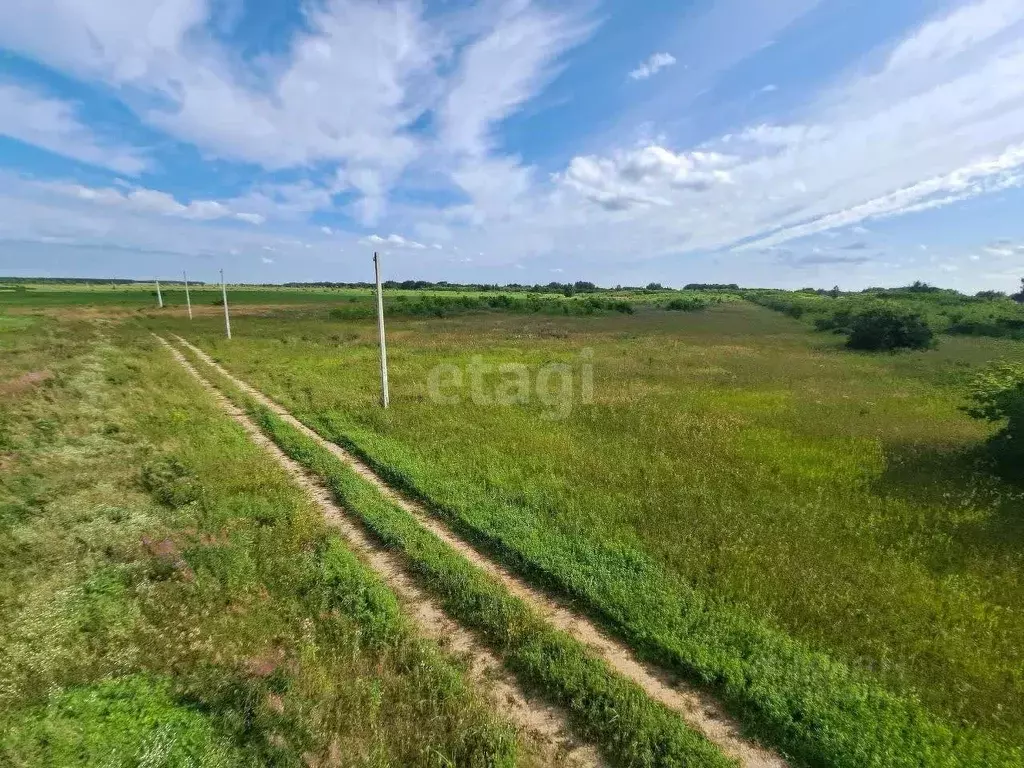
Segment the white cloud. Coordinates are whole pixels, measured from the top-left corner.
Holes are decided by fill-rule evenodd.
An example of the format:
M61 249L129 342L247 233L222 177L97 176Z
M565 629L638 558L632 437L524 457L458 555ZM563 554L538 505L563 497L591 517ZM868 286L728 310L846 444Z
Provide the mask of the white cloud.
M78 0L8 0L0 5L0 45L100 87L124 100L144 121L198 147L204 157L249 161L269 169L290 169L232 199L187 201L157 190L116 183L63 192L73 210L74 232L26 202L26 224L4 212L4 236L38 221L41 237L115 239L114 229L128 230L125 241L150 242L136 227L147 221L170 243L170 232L187 231L204 243L231 241L243 251L281 227L336 252L346 233L327 241L307 221L311 212L341 208L369 231L409 233L371 236L363 241L421 260L443 242L445 253L485 253L482 264L549 264L552 255L585 254L588 266L629 265L633 260L748 246L747 261L769 246L816 234L857 232L868 220L928 210L1024 183L1024 4L1019 0L978 0L960 3L842 70L844 74L786 114L757 114L750 122L723 126L720 137L681 141L678 132L697 93L803 15L819 0L787 0L761 5L722 0L659 44L702 63L661 89L652 81L632 110L599 136L586 136L558 167L534 167L504 151L495 136L502 122L525 107L544 108L537 95L560 73L565 54L589 34L592 23L574 7L528 0L496 0L441 11L412 0L324 0L311 6L302 29L279 54L240 59L204 26L212 7L206 0L140 0L129 5ZM73 106L61 102L63 127L36 133L108 167L146 159L138 150L113 148L95 136L79 139L80 120ZM390 190L407 181L465 197L452 205L404 202ZM0 108L0 127L23 118ZM780 80L789 102L799 91ZM221 226L235 220L269 227ZM635 142L642 121L647 141Z
M996 157L986 158L939 176L924 180L880 196L794 226L781 228L776 232L753 242L747 247L775 244L874 218L883 218L942 207L989 191L1024 185L1024 174L1018 170L1024 165L1024 144L1012 146Z
M629 72L629 78L635 80L644 80L649 78L656 74L664 68L674 65L676 61L675 57L668 53L655 53L633 70Z
M164 215L199 221L208 221L220 219L235 219L256 225L264 223L264 217L254 213L234 210L224 203L210 200L196 200L184 205L171 195L161 191L138 187L129 187L127 192L112 188L93 188L76 184L37 182L38 186L81 200L106 206L115 206L132 212Z
M307 14L305 31L292 40L286 65L275 62L247 70L202 27L210 13L206 0L140 0L129 5L71 0L7 0L0 9L0 44L75 74L123 88L127 96L157 96L127 99L146 121L218 155L277 168L338 159L374 162L388 167L409 157L411 140L400 135L400 129L423 109L410 85L422 79L422 71L437 52L417 8L410 3L384 4L367 0L333 0ZM340 103L359 104L359 109L338 109Z
M36 253L48 253L60 259L74 273L87 273L91 265L118 261L123 274L132 275L137 266L163 264L165 268L180 271L183 258L218 259L249 253L274 253L296 257L302 242L279 231L274 232L262 227L232 225L230 217L203 220L162 212L175 210L176 201L159 198L159 194L129 196L132 191L38 182L0 171L0 247L4 252L21 254L23 259L33 259ZM322 248L302 251L303 255L325 262L337 261L338 249L336 243L324 241ZM39 262L33 260L23 262L27 274L41 274Z
M328 235L328 236L333 234L333 230L329 227L327 226L321 226L320 230L323 234Z
M76 0L10 0L0 5L0 46L85 80L104 84L145 122L199 148L206 156L256 163L269 170L327 168L328 174L289 185L258 185L237 201L239 208L264 218L299 218L314 210L332 210L338 194L356 192L348 212L369 227L387 215L390 191L410 162L430 166L462 187L482 211L500 209L511 186L484 175L488 163L514 180L530 175L513 160L490 156L493 128L539 93L559 71L560 56L587 36L595 25L580 13L524 0L498 0L434 15L416 0L328 0L309 7L304 23L282 54L242 59L211 32L211 0L140 0L129 7ZM433 110L436 136L412 129L417 120ZM216 216L216 210L197 208L177 215ZM120 161L117 167L128 173L136 169Z
M76 115L74 105L48 96L37 91L8 82L0 82L0 134L69 158L134 176L146 169L148 162L141 150L104 141L82 124Z
M727 168L734 162L733 158L713 152L674 153L660 146L650 145L639 149L621 152L610 158L590 156L574 158L565 172L556 176L556 180L579 192L589 200L608 210L623 210L639 205L671 206L670 194L681 191L702 191L714 184L728 183L731 179Z
M267 264L273 264L274 260L270 258L266 257L261 257L261 259L262 263Z
M1009 257L1017 255L1024 256L1024 244L1019 244L1007 239L1000 239L992 242L983 249L987 254L998 257Z
M549 11L524 2L504 4L504 11L486 33L469 45L461 58L461 65L438 112L441 142L448 152L476 157L486 154L491 142L489 132L494 125L511 114L532 97L557 73L556 62L568 49L581 42L593 28L589 22L572 14Z
M398 248L406 248L416 250L422 250L428 247L420 242L408 239L398 234L390 234L386 238L376 234L372 234L360 241L364 244L375 245L386 245Z
M981 0L927 24L894 45L888 56L872 69L828 86L802 112L799 123L763 124L740 129L692 149L674 147L667 141L638 148L575 156L555 179L554 189L531 209L532 220L521 225L538 242L537 253L562 250L583 241L591 259L617 260L623 252L638 253L633 243L645 242L638 254L648 257L737 246L756 249L877 219L938 208L979 195L1024 185L1024 4L1016 2L1012 14L1003 0ZM729 158L712 164L699 162L697 151ZM949 48L938 45L942 30L948 32ZM988 31L964 36L964 28ZM683 168L685 183L674 183ZM909 53L927 50L928 56Z
M361 194L352 211L366 225L384 216L389 191L407 164L429 153L483 155L492 126L518 109L552 78L558 56L585 36L591 27L576 15L544 9L528 1L496 2L428 17L426 5L410 0L330 0L308 7L302 30L291 40L286 54L242 60L213 35L205 24L212 14L207 0L140 0L130 6L77 0L10 0L0 5L0 45L81 78L107 83L147 123L220 158L257 163L268 169L308 168L325 162L339 170L335 181L322 182L317 207L330 207L333 195L347 188ZM435 108L440 135L434 139L411 131L414 121Z

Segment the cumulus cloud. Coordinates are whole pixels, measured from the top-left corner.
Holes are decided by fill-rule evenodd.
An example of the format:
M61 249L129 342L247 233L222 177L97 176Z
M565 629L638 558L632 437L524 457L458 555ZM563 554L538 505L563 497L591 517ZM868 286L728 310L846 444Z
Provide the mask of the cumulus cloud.
M735 162L733 158L714 152L675 153L656 144L641 148L617 153L611 157L586 156L573 158L565 172L555 177L557 181L578 192L587 199L608 210L623 210L640 205L669 206L673 204L668 195L673 191L702 191L714 184L728 183L731 178L727 168Z
M148 167L148 161L141 150L101 139L79 121L73 104L46 95L34 89L7 82L0 81L0 134L69 158L129 175L137 175Z
M654 53L636 68L629 72L628 77L634 80L644 80L649 78L656 74L660 71L676 63L675 57L668 53Z

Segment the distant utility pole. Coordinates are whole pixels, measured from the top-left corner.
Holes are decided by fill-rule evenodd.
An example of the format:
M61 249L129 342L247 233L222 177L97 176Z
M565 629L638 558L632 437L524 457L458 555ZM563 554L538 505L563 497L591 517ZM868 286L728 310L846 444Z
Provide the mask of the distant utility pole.
M156 289L158 301L158 307L162 309L164 305L160 288L159 280L157 278L156 282Z
M183 270L184 286L189 319L192 320L192 312L187 276L187 272Z
M220 271L222 287L222 301L224 309L226 335L229 340L232 338L231 331L229 312L226 290L226 285L224 279L224 273L222 268Z
M374 251L374 262L377 302L378 325L379 335L382 391L381 402L385 410L389 405L389 392L387 366L387 358L385 338L384 318L380 272L379 257L378 253Z

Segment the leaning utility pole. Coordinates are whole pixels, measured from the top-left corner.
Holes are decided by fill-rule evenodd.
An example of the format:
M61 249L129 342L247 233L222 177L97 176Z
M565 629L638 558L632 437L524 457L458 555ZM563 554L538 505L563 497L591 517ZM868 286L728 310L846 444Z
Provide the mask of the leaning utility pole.
M192 312L187 276L187 272L183 270L184 286L187 306L189 319L192 320Z
M231 339L231 330L228 304L226 290L226 285L224 279L224 273L222 268L220 272L222 287L222 301L224 309L226 335L229 340Z
M162 309L164 305L160 288L159 280L157 278L156 283L156 289L158 301L158 307Z
M374 263L376 287L378 323L380 350L381 377L382 391L381 402L384 409L389 407L389 392L387 366L387 359L385 338L384 317L378 252L374 252Z

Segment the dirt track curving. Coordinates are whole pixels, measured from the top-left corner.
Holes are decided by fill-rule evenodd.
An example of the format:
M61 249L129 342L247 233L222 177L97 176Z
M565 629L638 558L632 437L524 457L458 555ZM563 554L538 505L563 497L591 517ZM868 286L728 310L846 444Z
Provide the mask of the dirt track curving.
M554 626L566 632L589 647L615 670L638 685L653 699L676 711L693 727L701 732L725 753L749 768L783 768L788 765L783 758L742 735L740 727L711 696L672 675L640 661L628 646L610 637L587 617L548 595L533 588L454 533L420 504L403 496L384 482L369 466L336 444L328 441L293 416L284 408L226 370L203 351L179 336L174 336L179 342L253 398L330 451L412 516L424 527L480 568L500 579L508 590L529 604Z
M379 546L334 503L329 492L297 463L287 456L238 408L198 372L180 351L158 335L159 341L168 348L178 362L213 396L216 401L246 432L254 442L269 452L318 506L329 524L339 530L352 550L369 566L379 574L396 594L422 634L467 662L471 679L486 695L493 708L518 726L547 764L580 767L605 765L596 748L579 742L571 733L566 719L561 711L524 694L512 676L505 671L499 659L467 630L450 618L438 604L417 587L403 567L401 557Z

